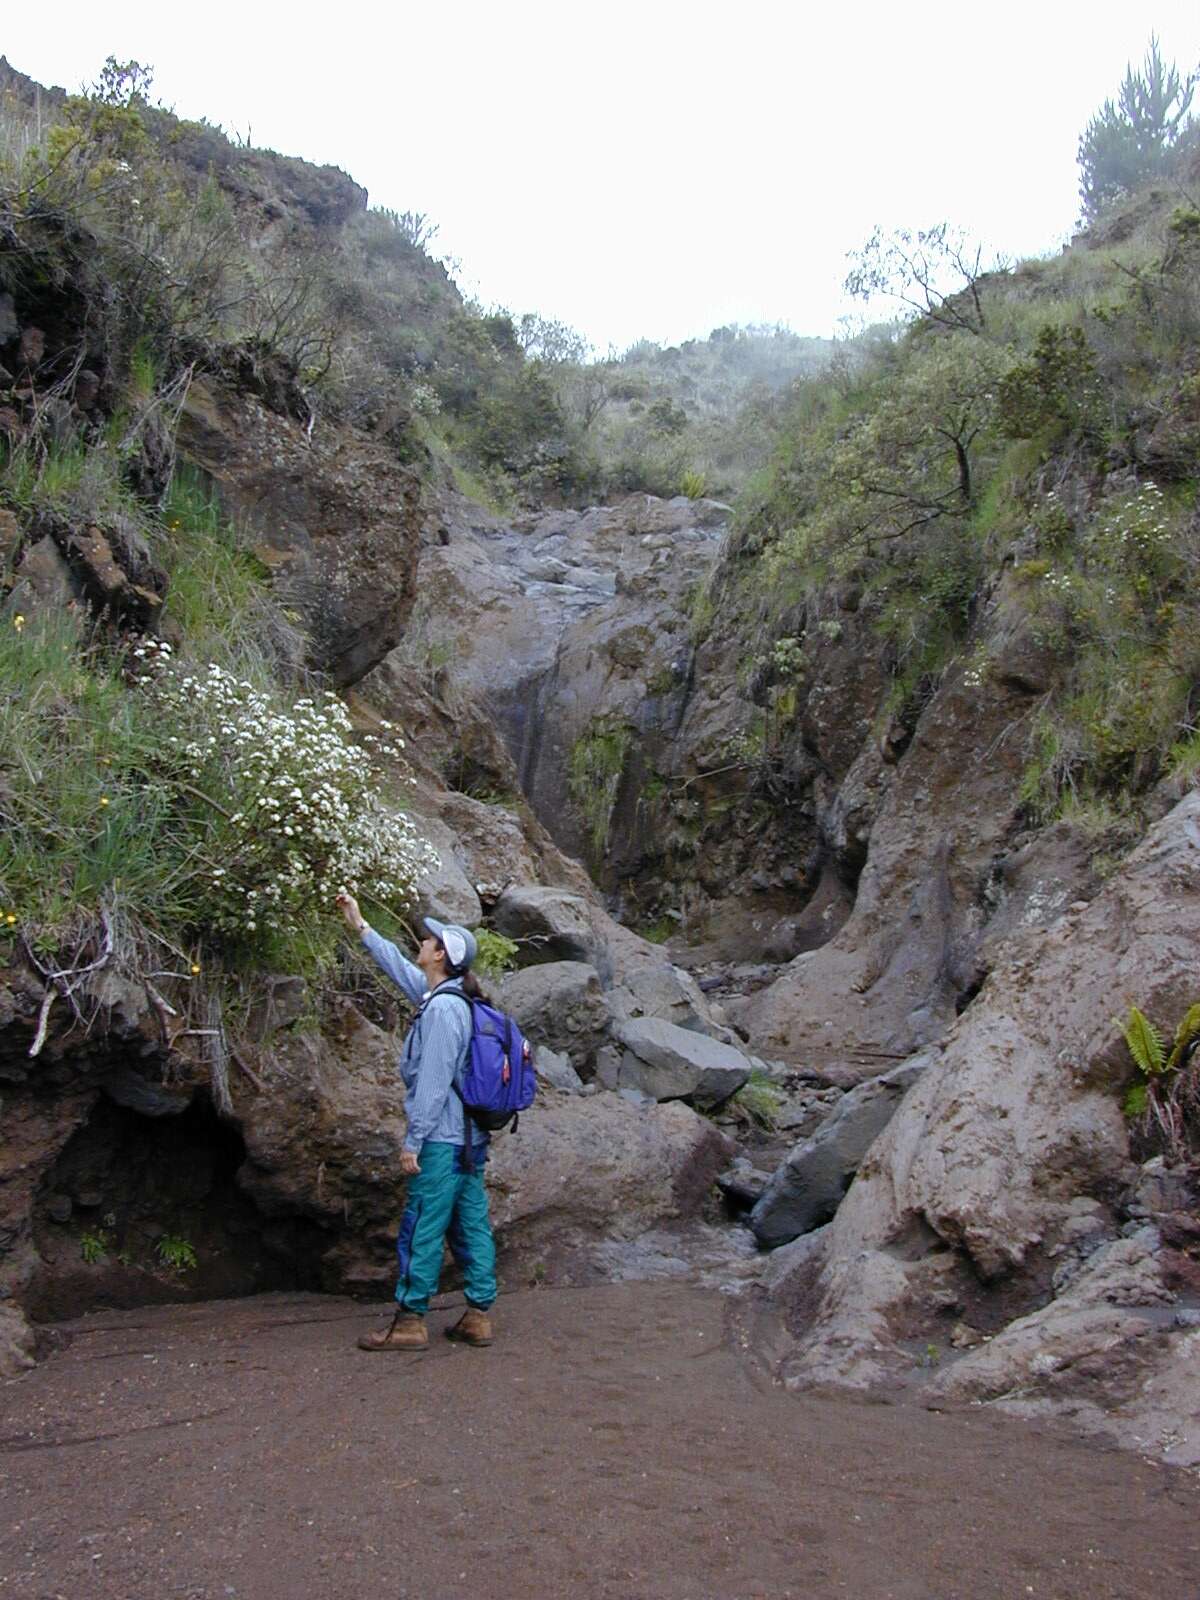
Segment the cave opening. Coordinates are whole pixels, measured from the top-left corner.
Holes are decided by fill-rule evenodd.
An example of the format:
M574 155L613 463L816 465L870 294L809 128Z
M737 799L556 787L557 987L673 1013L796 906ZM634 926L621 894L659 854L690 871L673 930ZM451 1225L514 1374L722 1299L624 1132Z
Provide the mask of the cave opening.
M38 1259L26 1302L31 1315L41 1321L59 1320L98 1309L238 1296L270 1290L320 1288L316 1264L328 1241L318 1242L316 1226L305 1219L265 1217L237 1184L237 1173L247 1155L238 1129L220 1117L207 1095L198 1093L179 1115L150 1117L100 1096L88 1118L74 1133L40 1186L34 1206L33 1237Z

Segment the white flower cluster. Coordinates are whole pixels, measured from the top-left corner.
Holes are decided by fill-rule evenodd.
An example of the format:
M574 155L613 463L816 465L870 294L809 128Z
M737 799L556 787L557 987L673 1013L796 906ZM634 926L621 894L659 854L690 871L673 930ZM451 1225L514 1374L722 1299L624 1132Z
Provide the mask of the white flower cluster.
M335 694L299 699L286 711L265 694L212 663L203 675L172 668L162 646L150 646L147 661L155 666L149 680L166 726L188 731L164 734L162 765L182 784L181 796L208 806L211 827L200 879L205 916L216 930L238 934L280 929L305 913L328 908L337 892L367 885L378 900L410 901L417 880L438 864L434 852L417 835L408 817L388 806L378 791L372 757L398 754L404 744L384 722L384 738L370 735L355 745L349 715Z
M1136 493L1123 497L1109 507L1095 529L1094 538L1103 555L1120 565L1136 570L1150 564L1169 545L1172 535L1165 496L1154 482L1146 482Z
M1071 572L1051 570L1043 574L1042 581L1043 587L1057 594L1068 597L1077 589L1077 580Z

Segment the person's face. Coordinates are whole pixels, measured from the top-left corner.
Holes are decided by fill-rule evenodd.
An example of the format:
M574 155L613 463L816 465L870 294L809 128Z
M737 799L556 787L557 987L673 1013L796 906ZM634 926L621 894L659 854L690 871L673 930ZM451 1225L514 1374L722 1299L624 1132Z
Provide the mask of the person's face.
M427 974L437 969L442 963L444 956L444 951L440 942L432 935L426 935L422 940L417 954L416 965Z

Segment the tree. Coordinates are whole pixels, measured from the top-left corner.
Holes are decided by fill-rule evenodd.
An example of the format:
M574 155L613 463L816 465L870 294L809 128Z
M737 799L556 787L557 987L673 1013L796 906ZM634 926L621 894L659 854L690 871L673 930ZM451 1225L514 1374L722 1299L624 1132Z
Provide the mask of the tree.
M1168 67L1162 59L1157 38L1152 35L1140 72L1129 63L1116 102L1108 99L1088 124L1079 141L1080 193L1085 221L1091 221L1108 200L1170 170L1172 154L1190 126L1189 114L1197 79L1195 72L1183 79L1174 65Z
M849 258L853 263L843 285L849 295L867 301L882 294L897 300L909 311L951 330L982 334L986 328L980 281L990 271L1005 271L1008 263L998 258L989 268L984 268L982 246L970 242L964 231L942 222L916 233L901 228L886 236L878 225L867 243Z
M592 352L588 341L577 331L561 321L545 318L535 313L524 313L517 324L517 338L527 358L541 361L549 365L568 363L582 365L588 361Z
M849 542L867 553L947 519L968 516L976 505L975 456L978 442L993 417L997 384L1005 367L1006 357L985 341L960 334L929 337L864 417L842 437L830 460L830 479L843 495L838 521Z

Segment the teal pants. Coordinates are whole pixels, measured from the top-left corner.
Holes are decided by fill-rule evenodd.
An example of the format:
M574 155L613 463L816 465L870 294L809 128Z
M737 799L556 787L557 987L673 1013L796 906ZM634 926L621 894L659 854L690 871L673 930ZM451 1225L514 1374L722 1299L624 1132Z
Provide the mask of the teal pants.
M495 1249L481 1171L463 1171L461 1145L426 1141L419 1156L420 1172L409 1180L407 1202L397 1241L399 1275L394 1298L405 1310L423 1315L437 1291L446 1242L465 1277L465 1297L470 1305L485 1311L496 1298Z

